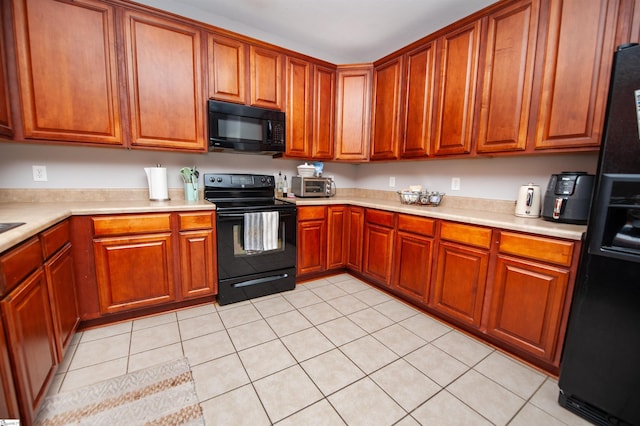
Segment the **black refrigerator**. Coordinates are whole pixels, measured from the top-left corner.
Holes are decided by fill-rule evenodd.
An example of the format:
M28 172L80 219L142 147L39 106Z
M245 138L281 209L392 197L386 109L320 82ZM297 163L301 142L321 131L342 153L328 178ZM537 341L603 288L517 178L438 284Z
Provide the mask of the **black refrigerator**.
M588 225L583 246L561 363L559 381L559 404L598 425L640 425L640 45L631 44L619 47L615 53L602 142Z

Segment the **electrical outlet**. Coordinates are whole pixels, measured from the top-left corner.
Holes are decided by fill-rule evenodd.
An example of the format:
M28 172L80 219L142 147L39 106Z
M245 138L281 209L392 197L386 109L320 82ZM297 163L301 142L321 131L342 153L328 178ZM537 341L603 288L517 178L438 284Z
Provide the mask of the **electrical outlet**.
M395 187L396 183L395 182L395 177L391 176L393 177L389 177L389 187Z
M33 180L36 181L48 181L47 174L46 166L42 165L34 165L32 166L33 176Z
M456 191L460 190L460 184L461 186L460 178L458 177L452 177L451 182L451 190L455 190Z

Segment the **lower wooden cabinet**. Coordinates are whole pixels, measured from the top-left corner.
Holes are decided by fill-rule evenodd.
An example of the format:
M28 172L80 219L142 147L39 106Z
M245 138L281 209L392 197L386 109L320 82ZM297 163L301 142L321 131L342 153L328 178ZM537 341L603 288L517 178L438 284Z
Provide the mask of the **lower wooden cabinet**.
M363 265L362 274L375 282L388 286L391 284L392 265L395 230L395 213L372 209L368 209L365 214L364 231Z
M347 236L346 240L347 250L346 267L350 270L357 272L362 272L363 235L364 227L365 208L354 206L349 206L347 213Z
M329 206L327 209L327 269L331 270L344 267L346 262L347 254L347 244L346 242L348 226L348 207L344 206Z
M180 269L182 298L191 298L217 294L217 246L215 238L215 219L213 213L179 213L180 231L179 235L180 247Z
M326 271L327 257L327 221L326 216L327 210L326 206L298 207L297 248L297 276L303 276L315 273L320 273Z

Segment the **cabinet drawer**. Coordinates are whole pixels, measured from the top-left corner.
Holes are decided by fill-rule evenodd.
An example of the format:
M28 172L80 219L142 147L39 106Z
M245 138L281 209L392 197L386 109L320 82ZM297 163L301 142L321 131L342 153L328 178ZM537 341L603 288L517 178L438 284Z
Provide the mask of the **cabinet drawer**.
M442 222L441 227L440 238L445 240L488 249L491 244L491 229L474 226L448 222Z
M304 206L306 207L301 207L297 209L298 221L306 220L319 219L324 219L326 216L326 206L316 206L310 207Z
M559 240L535 236L518 234L509 232L501 232L499 252L519 256L569 267L573 261L574 243L569 241Z
M372 209L366 209L366 222L371 224L375 224L386 227L394 227L394 221L395 213L384 211Z
M113 235L120 234L135 234L161 232L170 232L171 228L170 218L170 214L141 214L137 215L107 216L92 217L95 236Z
M179 221L179 227L180 231L193 230L197 230L208 229L213 228L213 220L214 220L212 212L200 213L178 213Z
M70 237L70 228L69 221L67 220L58 224L41 233L40 235L43 249L44 258L47 259L55 253L69 241Z
M398 217L398 230L405 231L415 234L418 234L430 237L433 237L435 233L435 227L436 221L432 219L409 215L400 214Z
M41 242L36 236L0 257L0 295L4 296L23 279L40 266L43 262Z

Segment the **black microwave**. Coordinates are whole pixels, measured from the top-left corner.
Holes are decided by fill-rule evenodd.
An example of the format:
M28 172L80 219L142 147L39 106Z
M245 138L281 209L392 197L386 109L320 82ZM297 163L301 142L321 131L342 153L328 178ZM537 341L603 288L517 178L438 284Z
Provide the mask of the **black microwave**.
M209 151L214 152L232 151L259 154L275 154L285 152L285 112L231 103L208 100L208 111Z

